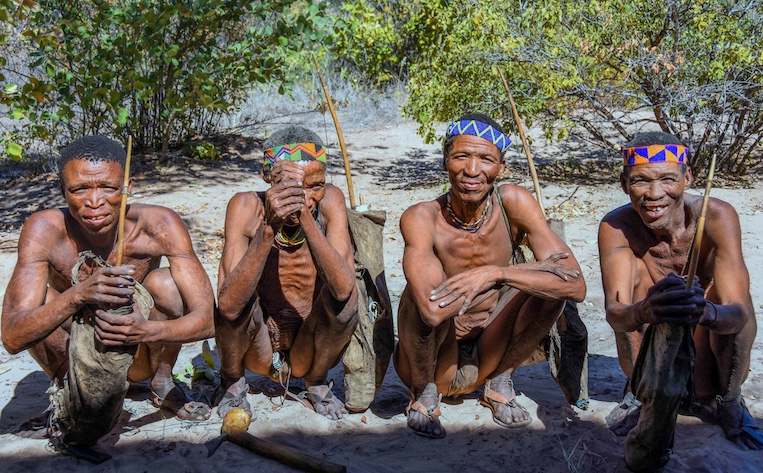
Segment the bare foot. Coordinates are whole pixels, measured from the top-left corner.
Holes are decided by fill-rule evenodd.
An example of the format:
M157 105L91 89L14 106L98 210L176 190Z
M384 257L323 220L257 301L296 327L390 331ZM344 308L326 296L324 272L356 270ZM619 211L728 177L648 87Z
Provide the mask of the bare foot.
M493 411L493 418L496 423L504 427L511 428L526 426L532 422L532 418L527 410L517 402L512 379L510 373L505 373L487 381L484 388L484 398L483 403Z
M439 417L441 413L438 406L441 398L437 391L437 385L429 382L417 399L411 401L406 409L406 414L408 418L407 425L418 435L429 438L437 439L445 437L446 433L440 422Z

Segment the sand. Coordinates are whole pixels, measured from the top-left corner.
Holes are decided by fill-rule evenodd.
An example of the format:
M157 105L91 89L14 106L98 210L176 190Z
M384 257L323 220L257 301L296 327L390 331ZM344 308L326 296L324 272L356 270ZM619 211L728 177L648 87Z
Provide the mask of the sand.
M572 471L609 472L621 469L624 439L609 432L603 419L620 400L625 379L618 365L612 330L605 320L596 239L598 222L607 211L629 202L613 178L602 184L543 184L544 203L550 214L564 219L568 242L581 264L588 287L587 299L578 307L589 332L590 407L586 411L569 406L549 374L546 362L520 369L515 378L520 400L535 419L527 428L506 429L494 424L489 410L479 405L477 393L441 406L447 437L441 440L423 439L407 429L403 411L410 395L390 365L383 386L369 410L336 422L321 417L294 401L283 399L281 386L249 372L250 400L259 418L249 427L249 433L346 466L349 472L449 472L498 471L553 472ZM130 389L121 421L96 447L113 457L100 466L53 452L45 441L16 436L19 424L46 409L48 379L26 352L12 356L0 347L0 464L3 471L119 471L123 472L236 470L285 472L295 470L226 442L209 459L204 443L219 436L221 421L215 411L208 422L192 423L166 417L149 403L149 391L145 382ZM414 202L434 198L445 189L439 147L423 143L409 122L389 128L346 133L353 166L355 194L373 209L388 211L384 245L387 280L395 309L405 283L401 267L403 245L398 226L401 213ZM196 248L215 288L226 202L235 192L267 188L258 175L259 149L221 164L212 165L180 159L163 162L157 172L147 173L139 164L151 158L138 157L132 201L169 206L178 212L188 224ZM763 453L742 451L726 440L719 426L691 417L679 416L674 452L665 471L763 472ZM32 211L62 204L54 176L31 179L1 179L0 295L2 299L16 260L16 247L21 223ZM756 230L763 227L763 189L758 184L748 189L713 189L713 195L735 205L741 220L745 258L751 274L751 291L759 323L763 314L763 252ZM753 416L763 423L763 337L759 334L755 341L750 372L742 392ZM174 372L182 372L190 364L201 364L201 341L184 345ZM521 157L513 151L504 181L532 187L520 167ZM185 388L197 399L209 399L214 385L199 382ZM330 167L330 182L347 190L338 157ZM329 372L343 397L341 366Z

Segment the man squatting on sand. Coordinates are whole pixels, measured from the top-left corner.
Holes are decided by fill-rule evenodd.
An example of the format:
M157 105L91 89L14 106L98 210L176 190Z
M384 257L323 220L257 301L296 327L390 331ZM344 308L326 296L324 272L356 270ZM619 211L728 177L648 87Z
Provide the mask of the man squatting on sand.
M357 325L357 298L353 253L349 232L344 195L340 189L325 182L326 151L319 136L305 128L292 126L279 130L264 142L265 158L262 176L272 186L265 192L244 192L236 194L228 203L225 226L225 244L219 269L218 290L219 315L216 319L216 340L221 360L221 384L213 399L221 417L234 406L252 411L246 399L248 387L245 377L245 369L284 383L291 377L303 377L306 389L303 395L317 413L338 420L348 414L344 404L334 396L327 381L327 373L340 359Z
M631 381L629 388L638 395L639 386L633 383L634 367L641 358L639 351L654 351L656 344L663 348L666 342L658 337L643 343L646 327L662 324L666 330L689 326L688 341L693 337L696 354L693 369L687 363L685 376L693 378L693 393L690 385L687 396L694 396L701 405L715 403L719 421L728 439L744 449L763 449L763 434L745 407L741 394L741 386L748 374L752 344L756 333L756 324L749 288L749 275L742 255L740 222L736 212L729 204L714 198L709 201L697 272L693 287L689 290L680 274L685 274L703 198L683 192L691 186L692 174L686 163L689 151L675 136L660 131L637 134L624 150L625 164L620 180L623 191L629 195L632 204L615 209L604 217L599 228L599 248L607 319L615 332L620 364L625 374ZM667 441L672 444L672 428L684 384L679 391L675 409L659 417L672 417ZM626 430L635 424L636 414L622 427ZM654 420L642 419L639 424L650 422ZM647 378L652 374L645 372L641 378ZM654 352L643 355L660 357ZM648 417L642 409L640 418Z
M451 185L450 191L435 200L412 205L401 217L401 231L405 241L403 264L407 285L401 297L398 315L399 340L395 353L395 367L403 382L411 388L411 401L407 409L408 426L420 435L432 438L444 438L445 431L440 422L438 405L442 395L454 396L471 392L484 385L484 402L493 411L494 421L505 427L525 426L532 421L528 412L516 402L512 379L513 371L530 356L561 314L567 299L583 301L586 289L579 266L567 245L551 231L537 202L525 189L512 185L493 186L505 167L504 154L510 142L499 125L486 115L465 115L449 125L443 147L443 164ZM526 236L537 262L519 264L515 257L519 243Z
M209 406L189 401L181 388L173 383L172 370L182 343L208 338L213 335L214 296L210 282L194 252L188 231L179 216L169 209L153 205L133 204L128 207L125 220L124 259L122 266L110 266L116 261L116 243L126 155L120 144L101 136L89 136L74 141L62 150L59 163L61 188L68 207L40 211L29 217L22 229L18 245L18 261L7 288L2 315L2 339L5 347L12 355L27 349L59 390L51 396L53 430L66 444L87 446L93 444L113 427L122 411L122 403L130 381L137 382L151 378L152 401L157 406L172 409L181 419L202 420L209 417ZM122 315L115 315L114 308L128 306ZM170 267L159 267L162 256L167 258Z

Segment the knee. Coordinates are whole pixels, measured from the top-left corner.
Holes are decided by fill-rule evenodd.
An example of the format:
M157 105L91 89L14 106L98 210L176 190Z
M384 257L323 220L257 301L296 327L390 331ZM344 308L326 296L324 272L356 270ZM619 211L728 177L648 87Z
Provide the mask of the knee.
M152 296L154 300L155 308L169 318L180 318L184 313L184 306L182 297L176 284L171 275L169 268L164 267L156 269L147 275L142 284Z
M345 327L354 328L357 324L359 320L358 307L358 302L357 289L355 289L348 300L344 304L341 310L337 311L336 319L338 323Z

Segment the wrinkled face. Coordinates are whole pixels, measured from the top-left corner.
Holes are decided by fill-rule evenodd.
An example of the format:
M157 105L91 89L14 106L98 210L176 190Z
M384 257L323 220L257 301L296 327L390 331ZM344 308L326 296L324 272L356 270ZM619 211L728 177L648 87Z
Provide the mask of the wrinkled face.
M633 165L629 175L621 174L621 184L624 190L629 196L633 207L639 215L646 226L653 230L665 229L672 223L678 223L683 224L683 192L691 185L691 170L687 167L683 172L679 164L670 162Z
M92 162L84 159L75 159L66 163L62 173L62 191L72 216L87 233L95 235L100 234L105 234L117 227L121 201L121 190L124 176L123 171L119 163L107 161Z
M459 135L454 140L449 156L444 158L444 166L448 174L454 197L466 202L480 202L490 190L498 176L502 175L505 165L498 147L484 139L469 135Z

